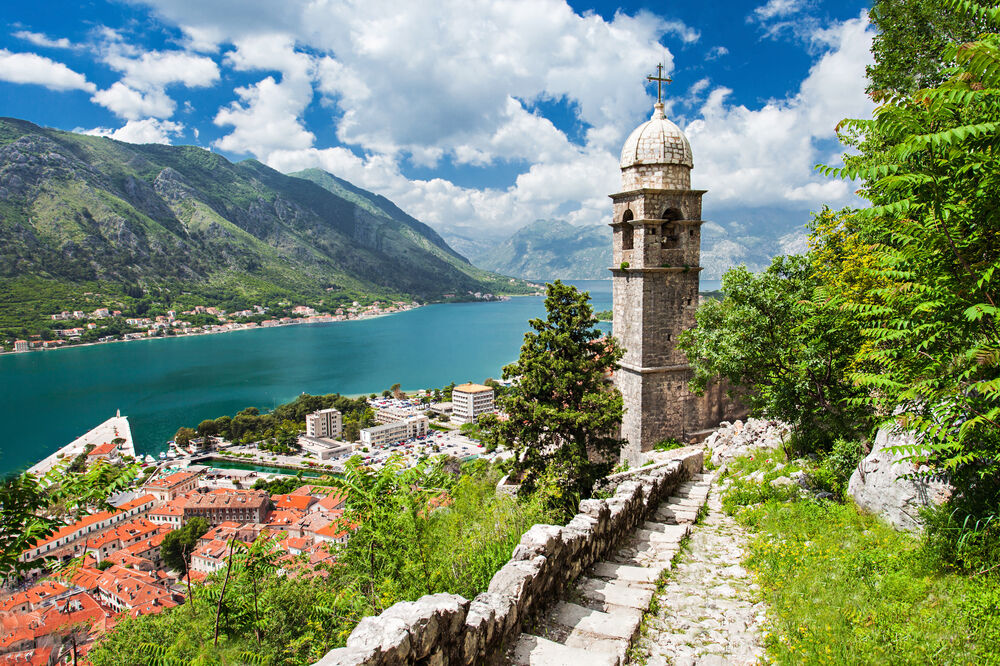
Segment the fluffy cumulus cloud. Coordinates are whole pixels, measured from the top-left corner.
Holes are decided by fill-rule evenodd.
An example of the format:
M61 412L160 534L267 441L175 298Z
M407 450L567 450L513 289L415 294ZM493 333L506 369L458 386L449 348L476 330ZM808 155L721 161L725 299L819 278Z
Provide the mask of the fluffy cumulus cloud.
M644 13L615 15L577 14L563 0L369 0L365 2L238 0L134 0L148 5L182 32L183 56L193 64L185 80L157 74L186 68L155 66L164 53L140 55L124 50L110 64L123 73L120 89L105 90L106 104L124 118L169 118L174 106L164 89L174 83L195 87L218 79L210 54L221 53L222 65L254 79L234 88L232 100L217 111L213 122L225 132L213 145L230 153L251 155L285 172L317 166L387 196L417 217L447 231L500 235L539 217L560 216L581 223L603 223L608 213L607 194L619 188L617 153L626 134L648 113L649 98L643 84L652 62L673 70L672 54L662 44L697 42L700 33L684 24ZM801 207L849 199L848 187L813 176L812 165L830 155L834 124L843 117L862 115L871 108L863 93L863 72L871 36L863 17L814 30L808 42L821 55L795 95L752 108L729 102L729 92L705 79L695 82L678 103L697 110L686 127L695 149L696 182L712 189L712 198L726 205L786 205ZM506 187L463 187L443 178L407 178L409 167L487 167L500 164L515 165L521 172ZM769 0L752 14L761 25L800 16L801 0ZM561 107L581 131L572 138L538 109ZM317 145L319 117L326 117L341 146ZM725 46L709 50L710 59L727 55Z
M157 118L170 118L176 109L176 103L166 92L167 87L174 84L194 88L205 87L216 83L220 77L218 65L209 57L182 51L151 51L140 53L113 31L105 29L100 47L105 64L123 74L122 78L107 89L99 91L92 98L94 102L103 106L122 118L136 120L150 116Z
M824 42L829 50L817 60L795 95L786 99L771 100L758 110L726 103L731 91L722 87L712 89L700 110L700 116L685 127L695 155L694 185L711 187L711 198L718 206L817 205L822 201L839 206L854 201L849 184L842 181L832 181L816 175L813 168L816 163L830 158L828 145L838 122L847 117L863 117L871 113L874 105L865 94L864 68L871 61L870 48L872 34L865 14L818 32L814 37Z
M145 144L149 143L170 144L172 138L181 134L184 129L184 125L176 122L160 120L152 117L140 120L129 120L122 128L114 129L100 127L87 130L81 129L74 130L84 134L103 136L130 143Z
M14 37L27 41L37 46L45 48L70 49L75 46L66 38L53 39L42 33L35 32L24 30L13 32Z
M52 90L60 91L77 90L92 92L96 91L96 86L87 80L84 75L73 70L63 64L33 53L15 53L0 48L0 80L16 83L41 85Z

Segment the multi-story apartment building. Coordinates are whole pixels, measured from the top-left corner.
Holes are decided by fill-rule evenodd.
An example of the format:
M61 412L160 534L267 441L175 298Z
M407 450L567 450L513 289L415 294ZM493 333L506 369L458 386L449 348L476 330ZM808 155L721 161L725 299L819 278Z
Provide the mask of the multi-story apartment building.
M408 439L427 435L429 419L425 416L420 415L410 417L402 421L384 424L363 429L360 433L362 444L368 446L378 446L400 442Z
M340 411L334 408L317 411L306 416L306 433L308 437L319 438L337 439L341 436L342 430L342 416Z
M451 420L459 424L474 423L480 415L494 411L494 392L492 388L479 384L467 383L454 387L452 394L452 411Z

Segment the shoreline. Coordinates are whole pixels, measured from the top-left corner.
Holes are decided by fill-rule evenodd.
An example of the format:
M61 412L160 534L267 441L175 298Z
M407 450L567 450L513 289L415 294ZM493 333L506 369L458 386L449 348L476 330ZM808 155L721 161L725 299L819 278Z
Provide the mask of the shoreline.
M301 318L295 322L281 323L265 327L260 325L246 326L228 329L176 335L151 336L129 339L119 339L102 342L79 343L47 348L34 348L24 351L4 351L0 354L0 358L37 352L48 352L81 348L119 343L191 338L247 331L262 330L292 326L327 324L341 324L398 315L432 305L438 305L438 302L410 307L403 310L334 321L311 321L307 318Z
M296 321L268 326L254 325L228 329L176 335L150 336L140 338L111 340L104 342L95 342L71 344L55 347L47 347L33 348L22 351L0 351L0 358L37 352L44 352L55 351L118 343L135 342L168 339L177 339L229 333L304 325L333 324L341 324L376 319L401 314L426 307L438 305L450 305L468 303L489 303L498 301L477 300L468 301L453 301L428 303L409 307L399 311L368 315L347 319L328 321L310 321L310 318L300 318ZM502 295L506 298L511 298L519 296L538 296L538 294L517 294L515 295ZM325 317L333 317L338 315L321 315Z

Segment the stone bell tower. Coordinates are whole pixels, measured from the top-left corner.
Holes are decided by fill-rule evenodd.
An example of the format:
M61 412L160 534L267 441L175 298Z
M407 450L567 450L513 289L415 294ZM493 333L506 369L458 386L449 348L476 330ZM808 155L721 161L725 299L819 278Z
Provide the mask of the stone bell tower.
M670 438L684 439L700 426L699 405L687 385L693 375L684 353L676 349L679 332L694 326L699 292L701 200L705 190L690 189L690 173L693 166L691 146L682 131L664 115L664 107L659 95L651 119L635 129L627 139L621 152L622 191L611 196L613 206L613 333L626 351L614 379L624 398L625 411L621 437L627 441L621 458L637 464L640 452L649 450L660 441ZM669 80L661 77L648 77L660 83Z

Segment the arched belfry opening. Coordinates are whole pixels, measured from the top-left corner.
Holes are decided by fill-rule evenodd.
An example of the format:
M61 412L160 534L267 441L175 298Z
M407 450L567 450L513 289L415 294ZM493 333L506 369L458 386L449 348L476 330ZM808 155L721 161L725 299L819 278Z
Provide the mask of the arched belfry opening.
M622 250L630 250L634 248L634 231L632 225L628 224L634 219L634 213L628 208L624 213L622 217L623 226L622 227Z

